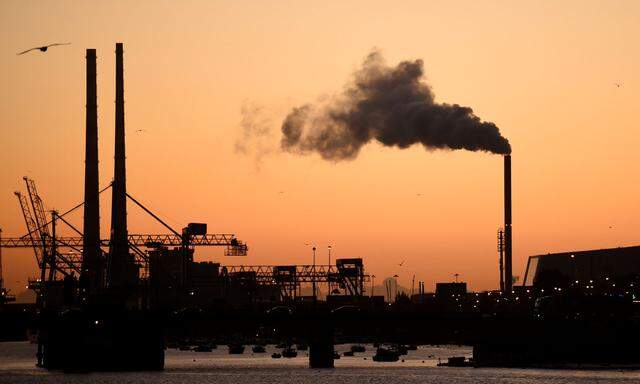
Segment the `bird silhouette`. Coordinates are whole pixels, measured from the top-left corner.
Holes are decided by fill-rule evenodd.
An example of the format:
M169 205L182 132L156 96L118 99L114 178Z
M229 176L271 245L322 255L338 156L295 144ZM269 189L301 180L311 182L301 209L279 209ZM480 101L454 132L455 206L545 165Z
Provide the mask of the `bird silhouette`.
M621 84L619 83L614 83L614 85L618 88L622 87L621 86Z
M65 45L69 45L72 43L68 42L66 43L55 43L39 47L35 47L24 51L16 54L18 55L22 55L31 51L38 50L42 51L40 52L45 52L47 51L49 47Z
M405 262L405 260L402 261L402 262L397 265L399 266L403 266Z

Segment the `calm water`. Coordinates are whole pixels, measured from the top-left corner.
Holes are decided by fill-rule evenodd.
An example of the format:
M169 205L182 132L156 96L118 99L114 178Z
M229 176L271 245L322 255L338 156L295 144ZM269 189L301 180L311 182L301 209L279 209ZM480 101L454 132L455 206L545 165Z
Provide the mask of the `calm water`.
M452 346L425 346L416 351L410 351L404 362L388 363L376 363L370 360L374 350L369 344L367 352L355 357L344 357L336 361L336 370L312 370L307 367L308 358L303 351L294 359L271 359L270 354L276 349L272 346L267 348L267 354L252 355L249 347L244 355L228 355L225 346L211 353L202 353L167 350L166 367L165 372L139 373L116 373L66 374L38 369L34 365L35 346L27 343L15 343L0 343L0 383L90 383L94 384L111 383L214 383L218 384L291 383L301 384L324 383L427 383L548 383L552 384L569 383L640 383L640 371L589 371L555 370L489 369L435 367L438 357L445 359L451 356L471 355L471 348ZM348 350L348 345L338 346L337 351Z

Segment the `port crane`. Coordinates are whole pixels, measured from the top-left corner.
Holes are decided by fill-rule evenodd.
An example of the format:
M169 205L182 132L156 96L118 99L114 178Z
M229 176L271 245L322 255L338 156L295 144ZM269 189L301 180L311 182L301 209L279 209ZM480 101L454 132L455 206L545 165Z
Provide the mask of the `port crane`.
M266 265L248 266L244 265L223 267L222 274L227 276L234 281L243 281L245 287L251 287L257 285L279 287L282 300L293 299L300 294L301 285L305 283L333 283L335 287L343 290L349 296L364 296L364 283L371 281L370 276L365 273L362 259L336 259L336 265Z
M32 248L40 270L39 279L29 280L29 287L39 292L42 282L56 280L57 273L62 276L80 276L82 261L83 233L68 220L67 216L85 204L81 203L62 213L52 210L48 221L42 198L39 196L34 180L24 177L27 193L15 192L19 202L28 233L20 237L0 238L0 248ZM338 259L336 265L246 266L224 266L222 273L234 281L241 281L248 287L257 285L278 286L283 299L293 299L300 294L301 284L330 282L341 288L349 295L360 296L364 294L364 283L369 281L370 277L364 273L361 259ZM128 234L128 242L135 261L141 268L142 278L148 277L149 250L170 247L192 248L198 246L223 246L225 256L245 256L248 250L247 245L237 239L234 234L214 234L206 233L206 227L201 224L189 225L178 232L135 198L127 193L127 198L166 228L170 233L158 234ZM110 239L100 239L100 247L105 258L110 245ZM75 235L59 235L58 226L65 224ZM102 189L100 193L109 189L110 185Z
M56 271L61 273L65 276L75 273L79 274L80 270L78 267L80 259L72 252L65 255L57 252L52 252L55 243L51 241L52 237L49 228L50 225L55 226L56 219L47 223L43 201L37 191L34 180L25 176L23 179L26 185L28 197L18 191L14 192L18 200L28 232L21 239L26 240L28 244L25 246L33 248L37 263L41 270L41 280L44 280L48 268L50 279L53 279ZM70 245L71 248L78 252L79 250L76 246ZM51 213L55 218L55 213ZM56 257L51 257L54 253Z
M48 276L48 280L55 280L56 273L66 276L80 275L82 260L83 233L64 217L83 206L83 202L61 214L56 211L51 211L51 219L47 221L43 201L36 189L35 182L24 176L28 197L19 191L15 192L24 218L28 233L20 237L0 238L0 248L32 248L40 270L40 277L38 281L44 281ZM135 257L136 262L141 265L143 272L148 270L148 260L146 249L175 246L188 248L198 246L220 246L225 247L225 256L246 256L248 249L246 244L238 240L234 234L223 234L193 233L186 228L180 234L133 197L127 194L128 198L172 232L168 234L128 234L128 240ZM77 234L75 236L59 236L55 234L57 225L61 222ZM108 249L110 239L100 239L101 247ZM70 250L64 253L60 252L60 248ZM101 190L100 194L108 189L110 185Z

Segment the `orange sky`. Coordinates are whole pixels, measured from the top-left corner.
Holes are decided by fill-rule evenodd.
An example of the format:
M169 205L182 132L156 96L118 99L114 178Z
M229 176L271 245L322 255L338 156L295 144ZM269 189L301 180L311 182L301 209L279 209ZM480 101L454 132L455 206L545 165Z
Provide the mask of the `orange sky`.
M554 251L638 244L640 197L637 108L640 97L640 3L635 1L508 2L504 1L401 1L397 2L349 1L188 1L39 2L9 1L0 2L0 223L4 236L24 234L24 224L13 191L23 188L22 175L34 178L48 207L63 210L82 200L86 47L98 49L98 80L101 184L109 183L112 173L114 110L114 42L124 42L128 178L128 190L178 229L189 221L208 221L210 232L232 232L251 246L248 258L224 258L218 249L199 250L198 257L228 264L311 263L311 253L305 243L318 244L320 260L326 260L326 245L332 243L335 257L364 257L369 271L380 277L398 274L402 285L409 285L413 274L432 288L435 281L451 280L456 272L475 289L497 288L496 229L502 225L502 157L464 152L426 152L421 146L402 151L370 144L355 161L333 164L315 156L302 157L278 153L265 157L258 168L253 157L239 155L233 148L240 131L242 105L259 105L271 121L277 142L279 123L291 107L338 92L372 47L378 47L392 66L404 59L422 58L437 101L471 106L482 119L495 122L513 145L514 241L514 274L522 276L528 255ZM7 287L20 292L27 277L35 276L35 264L30 250L3 250ZM131 233L160 232L164 230L130 205L129 221ZM69 40L74 45L19 56L15 53L39 44ZM102 202L103 235L108 233L109 195ZM80 214L71 219L80 225Z

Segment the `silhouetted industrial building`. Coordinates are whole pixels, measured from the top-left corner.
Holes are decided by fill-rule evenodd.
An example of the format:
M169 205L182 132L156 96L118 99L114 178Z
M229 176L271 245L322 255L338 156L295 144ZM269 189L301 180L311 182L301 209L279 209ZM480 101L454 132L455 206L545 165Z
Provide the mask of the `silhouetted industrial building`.
M579 251L530 256L527 265L524 282L524 286L534 286L543 287L547 286L556 287L567 286L571 284L601 280L612 281L612 285L617 281L632 280L640 276L640 246L607 249Z
M441 299L452 297L464 297L467 293L467 286L465 282L450 282L448 283L436 283L436 290L435 294L436 298Z

